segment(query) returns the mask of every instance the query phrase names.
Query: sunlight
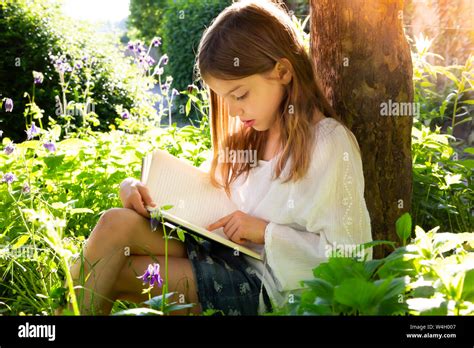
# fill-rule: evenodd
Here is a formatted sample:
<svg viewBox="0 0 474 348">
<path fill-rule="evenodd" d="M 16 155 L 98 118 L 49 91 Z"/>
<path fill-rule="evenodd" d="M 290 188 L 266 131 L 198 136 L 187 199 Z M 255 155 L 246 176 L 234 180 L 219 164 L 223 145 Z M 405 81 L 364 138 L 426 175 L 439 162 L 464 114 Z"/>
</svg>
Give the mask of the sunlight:
<svg viewBox="0 0 474 348">
<path fill-rule="evenodd" d="M 86 20 L 95 22 L 100 21 L 104 21 L 117 22 L 122 20 L 129 15 L 129 0 L 83 0 L 79 1 L 75 0 L 64 0 L 63 10 L 65 14 L 71 17 L 82 20 Z"/>
</svg>

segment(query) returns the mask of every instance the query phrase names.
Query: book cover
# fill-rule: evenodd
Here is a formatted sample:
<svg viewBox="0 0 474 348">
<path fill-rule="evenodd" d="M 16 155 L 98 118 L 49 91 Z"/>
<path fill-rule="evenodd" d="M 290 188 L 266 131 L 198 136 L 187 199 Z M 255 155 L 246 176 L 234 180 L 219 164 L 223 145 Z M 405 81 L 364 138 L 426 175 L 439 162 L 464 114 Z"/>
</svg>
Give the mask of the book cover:
<svg viewBox="0 0 474 348">
<path fill-rule="evenodd" d="M 149 188 L 151 196 L 158 208 L 146 207 L 151 212 L 165 205 L 173 205 L 171 209 L 161 211 L 163 218 L 189 232 L 201 237 L 212 240 L 254 258 L 262 260 L 262 256 L 248 247 L 236 243 L 228 239 L 222 228 L 211 231 L 206 230 L 206 226 L 231 213 L 239 208 L 227 197 L 224 190 L 214 187 L 211 183 L 208 173 L 174 156 L 163 150 L 158 149 L 147 155 L 142 159 L 141 181 Z"/>
</svg>

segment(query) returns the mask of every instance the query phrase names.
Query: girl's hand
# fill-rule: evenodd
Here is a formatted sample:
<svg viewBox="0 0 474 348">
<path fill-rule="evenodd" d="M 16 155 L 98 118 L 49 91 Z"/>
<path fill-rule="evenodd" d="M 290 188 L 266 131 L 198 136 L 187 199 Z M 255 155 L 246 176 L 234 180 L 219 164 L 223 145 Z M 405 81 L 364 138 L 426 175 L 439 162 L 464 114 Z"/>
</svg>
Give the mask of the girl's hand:
<svg viewBox="0 0 474 348">
<path fill-rule="evenodd" d="M 149 206 L 156 206 L 151 197 L 149 191 L 148 187 L 142 183 L 138 180 L 133 178 L 127 178 L 121 183 L 120 188 L 120 198 L 122 202 L 123 208 L 128 208 L 134 210 L 141 215 L 147 218 L 151 218 L 148 210 L 144 207 Z"/>
<path fill-rule="evenodd" d="M 250 241 L 259 244 L 264 244 L 264 236 L 266 227 L 269 222 L 249 215 L 239 210 L 238 210 L 222 218 L 208 226 L 207 229 L 211 231 L 224 226 L 224 232 L 230 240 L 236 243 L 241 244 L 245 243 L 245 241 Z"/>
</svg>

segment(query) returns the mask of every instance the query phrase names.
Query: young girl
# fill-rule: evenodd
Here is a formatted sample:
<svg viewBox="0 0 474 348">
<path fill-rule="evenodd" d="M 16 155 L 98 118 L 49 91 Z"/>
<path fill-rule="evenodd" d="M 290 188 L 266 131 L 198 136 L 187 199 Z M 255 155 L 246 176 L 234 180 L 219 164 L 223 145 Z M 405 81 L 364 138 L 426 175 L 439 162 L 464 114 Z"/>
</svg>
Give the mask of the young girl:
<svg viewBox="0 0 474 348">
<path fill-rule="evenodd" d="M 240 209 L 208 226 L 211 231 L 220 228 L 234 242 L 250 247 L 263 256 L 262 262 L 212 242 L 197 243 L 192 237 L 182 243 L 173 239 L 169 245 L 169 291 L 176 292 L 174 300 L 198 303 L 191 312 L 200 313 L 208 309 L 219 310 L 228 315 L 253 315 L 269 311 L 290 301 L 301 288 L 300 281 L 314 278 L 311 271 L 335 250 L 355 251 L 356 245 L 371 241 L 370 219 L 364 199 L 364 180 L 360 153 L 356 139 L 334 113 L 317 84 L 314 67 L 287 13 L 278 5 L 269 1 L 243 1 L 234 3 L 223 11 L 204 32 L 198 50 L 197 67 L 204 84 L 209 87 L 211 108 L 210 113 L 213 156 L 209 171 L 211 183 L 223 188 Z M 153 205 L 146 187 L 136 179 L 127 179 L 122 183 L 120 195 L 125 208 L 109 210 L 103 214 L 84 247 L 84 273 L 92 273 L 83 285 L 91 291 L 84 294 L 85 312 L 109 313 L 114 299 L 126 299 L 138 302 L 148 299 L 141 292 L 143 285 L 138 277 L 153 262 L 164 265 L 164 246 L 162 234 L 151 231 L 145 205 Z M 258 164 L 222 157 L 231 150 L 256 154 Z M 80 266 L 77 262 L 72 268 L 74 277 L 78 279 Z M 154 289 L 152 295 L 159 295 L 162 289 Z"/>
</svg>

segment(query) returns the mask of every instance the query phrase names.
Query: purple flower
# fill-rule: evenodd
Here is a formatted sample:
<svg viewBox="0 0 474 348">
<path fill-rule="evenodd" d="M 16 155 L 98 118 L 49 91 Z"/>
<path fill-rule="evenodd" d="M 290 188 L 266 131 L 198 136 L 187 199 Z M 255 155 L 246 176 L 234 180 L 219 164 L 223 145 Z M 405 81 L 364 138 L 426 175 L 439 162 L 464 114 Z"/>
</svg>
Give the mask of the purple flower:
<svg viewBox="0 0 474 348">
<path fill-rule="evenodd" d="M 77 61 L 75 64 L 75 68 L 78 69 L 80 69 L 84 66 L 83 65 L 81 61 Z"/>
<path fill-rule="evenodd" d="M 147 63 L 150 66 L 154 64 L 155 64 L 155 60 L 150 56 L 148 54 L 145 58 L 146 65 Z"/>
<path fill-rule="evenodd" d="M 45 148 L 49 151 L 51 152 L 55 152 L 56 151 L 56 147 L 55 144 L 50 141 L 47 142 L 43 144 L 44 148 Z"/>
<path fill-rule="evenodd" d="M 171 84 L 166 83 L 162 85 L 162 93 L 165 94 L 168 92 L 170 85 Z"/>
<path fill-rule="evenodd" d="M 28 133 L 27 134 L 27 140 L 31 140 L 35 135 L 39 134 L 39 131 L 37 127 L 36 127 L 34 122 L 32 122 L 31 128 L 24 132 Z"/>
<path fill-rule="evenodd" d="M 121 115 L 121 116 L 123 120 L 128 119 L 130 119 L 130 115 L 128 111 L 126 110 L 124 110 Z"/>
<path fill-rule="evenodd" d="M 71 72 L 72 70 L 72 68 L 64 56 L 59 57 L 59 58 L 53 55 L 51 55 L 50 58 L 52 61 L 55 69 L 58 73 Z"/>
<path fill-rule="evenodd" d="M 168 58 L 167 54 L 166 54 L 162 56 L 160 60 L 163 65 L 167 65 L 168 63 Z"/>
<path fill-rule="evenodd" d="M 14 143 L 12 142 L 10 142 L 5 148 L 4 150 L 5 154 L 9 155 L 14 152 L 15 148 Z"/>
<path fill-rule="evenodd" d="M 164 71 L 162 67 L 156 67 L 155 69 L 155 73 L 159 75 L 162 75 Z"/>
<path fill-rule="evenodd" d="M 30 193 L 30 188 L 28 184 L 26 183 L 25 182 L 22 188 L 22 192 L 26 194 L 26 193 Z"/>
<path fill-rule="evenodd" d="M 157 37 L 153 38 L 152 42 L 152 46 L 157 47 L 161 45 L 161 39 L 160 37 Z"/>
<path fill-rule="evenodd" d="M 7 183 L 7 184 L 11 184 L 12 182 L 17 180 L 16 176 L 12 173 L 6 173 L 3 177 L 1 181 Z"/>
<path fill-rule="evenodd" d="M 44 75 L 41 72 L 33 71 L 33 76 L 35 85 L 36 84 L 40 84 L 42 83 L 44 79 Z"/>
<path fill-rule="evenodd" d="M 13 104 L 14 106 L 12 99 L 8 98 L 5 98 L 5 111 L 7 112 L 11 112 L 13 109 Z"/>
<path fill-rule="evenodd" d="M 161 222 L 156 218 L 151 217 L 149 220 L 150 222 L 150 226 L 152 231 L 156 231 L 157 229 L 161 224 Z"/>
<path fill-rule="evenodd" d="M 163 280 L 160 274 L 160 266 L 158 263 L 154 263 L 149 265 L 145 273 L 142 276 L 136 277 L 143 280 L 143 282 L 148 283 L 152 286 L 156 283 L 160 288 L 163 284 Z"/>
<path fill-rule="evenodd" d="M 131 41 L 129 41 L 127 45 L 127 48 L 132 51 L 135 49 L 135 44 Z"/>
<path fill-rule="evenodd" d="M 172 97 L 178 96 L 180 94 L 177 90 L 173 88 L 171 96 Z"/>
<path fill-rule="evenodd" d="M 146 51 L 145 47 L 141 41 L 139 41 L 135 44 L 135 48 L 134 46 L 136 52 L 139 53 Z"/>
</svg>

